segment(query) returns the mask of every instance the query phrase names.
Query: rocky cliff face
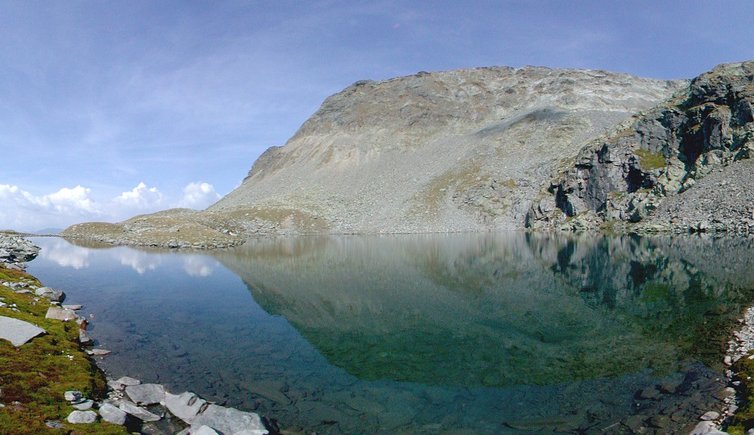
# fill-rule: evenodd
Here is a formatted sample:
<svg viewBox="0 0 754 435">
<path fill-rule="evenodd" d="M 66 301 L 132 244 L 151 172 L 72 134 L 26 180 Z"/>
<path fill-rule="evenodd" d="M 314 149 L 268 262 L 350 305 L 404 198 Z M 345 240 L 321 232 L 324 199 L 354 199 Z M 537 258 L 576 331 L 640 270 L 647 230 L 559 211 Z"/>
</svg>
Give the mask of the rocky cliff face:
<svg viewBox="0 0 754 435">
<path fill-rule="evenodd" d="M 635 227 L 645 230 L 707 231 L 711 230 L 748 231 L 754 229 L 754 193 L 746 188 L 754 168 L 747 160 L 754 149 L 754 62 L 722 65 L 692 80 L 687 88 L 673 99 L 639 116 L 623 128 L 586 146 L 553 180 L 527 214 L 527 226 L 534 228 L 564 228 L 573 229 L 639 222 Z"/>
</svg>

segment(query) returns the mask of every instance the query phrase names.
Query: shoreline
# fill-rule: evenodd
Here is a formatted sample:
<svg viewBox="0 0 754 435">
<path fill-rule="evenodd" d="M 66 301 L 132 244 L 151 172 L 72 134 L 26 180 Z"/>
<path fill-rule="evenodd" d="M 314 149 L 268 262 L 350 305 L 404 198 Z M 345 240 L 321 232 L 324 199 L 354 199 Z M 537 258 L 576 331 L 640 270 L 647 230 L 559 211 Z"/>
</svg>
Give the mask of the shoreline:
<svg viewBox="0 0 754 435">
<path fill-rule="evenodd" d="M 0 280 L 0 308 L 9 308 L 0 312 L 0 320 L 5 320 L 6 330 L 0 331 L 0 337 L 9 340 L 18 353 L 29 350 L 42 341 L 41 337 L 51 339 L 56 351 L 64 354 L 67 360 L 86 361 L 86 367 L 68 376 L 78 375 L 86 379 L 84 383 L 66 384 L 65 392 L 43 394 L 34 401 L 13 400 L 6 404 L 4 390 L 14 390 L 10 382 L 0 383 L 0 415 L 6 410 L 8 417 L 0 416 L 0 433 L 39 433 L 43 431 L 56 432 L 61 429 L 74 430 L 78 433 L 166 433 L 188 435 L 193 433 L 206 435 L 221 434 L 261 435 L 279 432 L 275 421 L 264 418 L 255 413 L 217 405 L 207 401 L 189 391 L 172 394 L 159 384 L 144 384 L 133 378 L 109 379 L 97 363 L 97 357 L 105 357 L 109 350 L 93 347 L 94 343 L 85 330 L 90 320 L 75 314 L 81 305 L 62 305 L 65 293 L 44 286 L 39 280 L 25 272 L 25 263 L 36 257 L 39 249 L 24 236 L 2 232 L 0 236 L 0 274 L 6 279 Z M 31 428 L 11 410 L 19 412 L 39 408 L 38 402 L 54 403 L 57 412 L 39 411 L 44 413 L 44 421 L 35 421 Z M 21 356 L 27 363 L 25 367 L 26 374 L 37 372 L 46 377 L 36 365 L 36 358 Z M 62 329 L 66 335 L 65 339 L 50 338 L 54 329 Z M 35 307 L 35 312 L 27 312 L 26 305 Z M 23 335 L 32 327 L 37 328 L 33 333 Z M 91 388 L 87 387 L 86 383 L 97 384 Z M 62 350 L 63 342 L 68 350 Z"/>
</svg>

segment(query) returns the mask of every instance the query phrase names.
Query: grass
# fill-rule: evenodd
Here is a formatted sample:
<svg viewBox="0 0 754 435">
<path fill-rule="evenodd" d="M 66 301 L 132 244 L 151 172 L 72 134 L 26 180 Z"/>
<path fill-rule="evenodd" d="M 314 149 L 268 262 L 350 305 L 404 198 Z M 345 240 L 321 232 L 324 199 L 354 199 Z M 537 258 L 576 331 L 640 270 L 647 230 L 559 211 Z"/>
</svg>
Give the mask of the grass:
<svg viewBox="0 0 754 435">
<path fill-rule="evenodd" d="M 0 315 L 20 319 L 42 327 L 48 332 L 17 348 L 7 341 L 0 339 L 0 402 L 6 405 L 0 409 L 0 433 L 15 434 L 73 433 L 78 434 L 127 434 L 123 427 L 101 422 L 90 425 L 72 425 L 64 421 L 68 414 L 74 410 L 64 398 L 64 392 L 68 390 L 80 390 L 89 398 L 99 398 L 106 392 L 106 378 L 86 356 L 77 343 L 78 327 L 75 322 L 63 322 L 44 318 L 49 304 L 45 299 L 37 300 L 30 294 L 19 294 L 0 284 L 0 296 L 7 305 L 16 304 L 18 311 L 0 307 Z M 30 275 L 0 267 L 0 281 L 22 282 L 40 285 L 38 281 Z M 57 420 L 65 425 L 66 431 L 50 429 L 44 423 L 48 420 Z"/>
<path fill-rule="evenodd" d="M 635 153 L 639 158 L 640 164 L 643 169 L 647 170 L 651 170 L 663 168 L 667 166 L 667 162 L 663 154 L 661 153 L 654 152 L 640 148 L 635 151 Z"/>
</svg>

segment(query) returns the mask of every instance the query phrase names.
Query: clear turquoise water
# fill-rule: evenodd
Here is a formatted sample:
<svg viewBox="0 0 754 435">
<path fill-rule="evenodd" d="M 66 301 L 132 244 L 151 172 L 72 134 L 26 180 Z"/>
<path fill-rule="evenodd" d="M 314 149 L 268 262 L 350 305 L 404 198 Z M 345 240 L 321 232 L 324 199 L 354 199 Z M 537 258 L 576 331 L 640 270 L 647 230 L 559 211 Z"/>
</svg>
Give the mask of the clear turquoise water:
<svg viewBox="0 0 754 435">
<path fill-rule="evenodd" d="M 508 234 L 369 237 L 365 236 L 254 240 L 237 249 L 212 252 L 144 251 L 125 247 L 99 248 L 76 246 L 55 237 L 34 239 L 44 249 L 28 270 L 48 285 L 66 290 L 68 303 L 84 303 L 84 314 L 93 316 L 90 332 L 100 346 L 114 351 L 100 363 L 112 378 L 127 375 L 167 385 L 174 393 L 189 389 L 209 399 L 258 412 L 278 420 L 281 428 L 315 430 L 321 433 L 421 433 L 622 432 L 629 416 L 638 414 L 646 421 L 659 414 L 674 415 L 673 428 L 685 427 L 714 404 L 709 394 L 719 388 L 721 350 L 736 317 L 754 298 L 750 239 L 733 239 L 535 236 L 512 232 Z M 656 385 L 663 391 L 659 399 L 643 400 L 637 392 Z"/>
</svg>

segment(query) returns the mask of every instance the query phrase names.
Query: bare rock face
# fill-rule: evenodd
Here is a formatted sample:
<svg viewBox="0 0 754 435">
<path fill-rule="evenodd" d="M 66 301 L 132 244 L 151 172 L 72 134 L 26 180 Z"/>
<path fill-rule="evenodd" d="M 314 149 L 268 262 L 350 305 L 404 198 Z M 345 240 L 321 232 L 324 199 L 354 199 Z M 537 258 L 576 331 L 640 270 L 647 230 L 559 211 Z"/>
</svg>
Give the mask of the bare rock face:
<svg viewBox="0 0 754 435">
<path fill-rule="evenodd" d="M 752 165 L 742 163 L 750 157 L 754 148 L 754 62 L 722 65 L 692 80 L 687 88 L 669 101 L 637 117 L 623 128 L 590 143 L 554 178 L 527 215 L 527 227 L 574 229 L 639 222 L 638 228 L 650 231 L 675 229 L 683 231 L 730 230 L 747 232 L 754 227 L 751 198 L 745 186 L 752 174 Z M 715 174 L 714 181 L 702 182 L 711 173 Z"/>
<path fill-rule="evenodd" d="M 293 228 L 298 232 L 436 232 L 524 227 L 524 217 L 541 186 L 561 160 L 574 157 L 584 144 L 640 110 L 648 109 L 666 98 L 686 83 L 651 80 L 600 71 L 523 68 L 484 68 L 436 73 L 423 73 L 380 82 L 360 81 L 326 100 L 320 108 L 283 147 L 272 147 L 258 159 L 242 185 L 209 209 L 213 212 L 230 212 L 250 206 L 283 214 L 275 229 Z M 290 217 L 284 210 L 295 210 L 304 218 Z"/>
</svg>

